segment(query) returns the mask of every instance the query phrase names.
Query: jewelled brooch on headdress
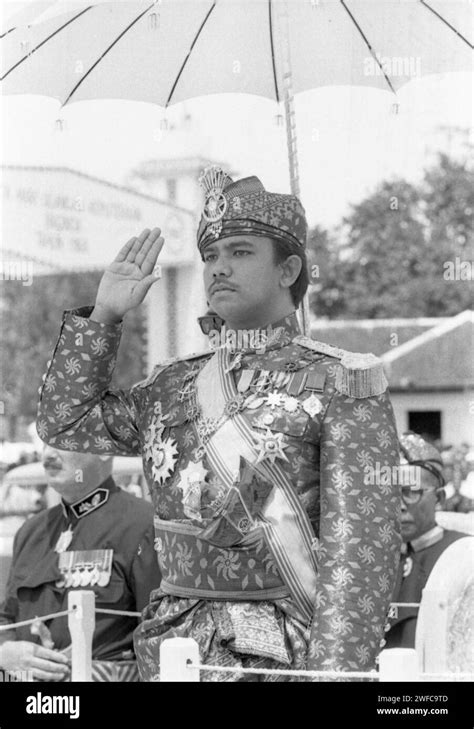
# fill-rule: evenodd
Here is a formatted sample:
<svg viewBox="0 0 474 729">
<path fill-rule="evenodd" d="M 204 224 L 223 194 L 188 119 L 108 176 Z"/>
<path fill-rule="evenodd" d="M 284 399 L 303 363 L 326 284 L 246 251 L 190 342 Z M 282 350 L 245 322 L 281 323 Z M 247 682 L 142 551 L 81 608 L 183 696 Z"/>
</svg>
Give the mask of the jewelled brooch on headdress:
<svg viewBox="0 0 474 729">
<path fill-rule="evenodd" d="M 203 217 L 210 224 L 209 229 L 217 239 L 222 229 L 222 220 L 227 209 L 228 203 L 223 191 L 226 184 L 232 180 L 220 167 L 215 165 L 206 168 L 197 181 L 205 191 L 205 202 L 203 212 Z"/>
</svg>

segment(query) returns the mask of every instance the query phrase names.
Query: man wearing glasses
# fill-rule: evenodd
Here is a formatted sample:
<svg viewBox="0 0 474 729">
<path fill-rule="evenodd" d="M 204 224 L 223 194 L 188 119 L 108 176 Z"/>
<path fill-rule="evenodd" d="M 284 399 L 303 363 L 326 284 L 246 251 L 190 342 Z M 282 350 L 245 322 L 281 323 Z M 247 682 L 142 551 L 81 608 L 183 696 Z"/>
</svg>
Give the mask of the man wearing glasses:
<svg viewBox="0 0 474 729">
<path fill-rule="evenodd" d="M 435 564 L 445 549 L 455 541 L 467 535 L 456 531 L 445 530 L 435 522 L 436 505 L 444 500 L 444 486 L 443 465 L 441 455 L 437 449 L 420 436 L 413 433 L 407 433 L 400 437 L 400 449 L 401 457 L 399 470 L 402 496 L 401 530 L 403 539 L 402 550 L 396 585 L 393 595 L 393 603 L 419 603 L 426 583 Z M 415 635 L 418 611 L 417 607 L 397 607 L 395 611 L 395 617 L 389 619 L 385 648 L 413 648 L 415 644 Z"/>
</svg>

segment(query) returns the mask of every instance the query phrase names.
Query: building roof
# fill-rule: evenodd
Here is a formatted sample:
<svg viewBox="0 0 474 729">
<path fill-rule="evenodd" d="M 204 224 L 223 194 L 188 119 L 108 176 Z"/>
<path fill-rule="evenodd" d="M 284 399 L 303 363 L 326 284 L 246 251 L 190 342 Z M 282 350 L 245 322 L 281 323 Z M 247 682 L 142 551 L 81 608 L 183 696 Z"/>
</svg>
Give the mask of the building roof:
<svg viewBox="0 0 474 729">
<path fill-rule="evenodd" d="M 474 347 L 474 312 L 467 310 L 443 322 L 382 355 L 384 365 L 392 390 L 461 389 L 474 387 L 474 361 L 473 357 Z"/>
<path fill-rule="evenodd" d="M 315 339 L 350 351 L 367 353 L 371 352 L 379 356 L 394 349 L 442 323 L 451 321 L 451 317 L 446 318 L 407 318 L 356 320 L 316 320 L 311 327 L 311 336 Z"/>
<path fill-rule="evenodd" d="M 177 157 L 171 158 L 155 158 L 144 160 L 139 163 L 131 170 L 130 175 L 146 178 L 150 177 L 154 179 L 172 173 L 201 171 L 208 166 L 212 164 L 216 164 L 228 171 L 229 165 L 224 163 L 216 162 L 202 156 L 189 156 L 181 158 Z"/>
<path fill-rule="evenodd" d="M 474 387 L 474 312 L 467 310 L 453 317 L 431 318 L 362 320 L 315 321 L 311 328 L 311 336 L 316 339 L 353 352 L 372 352 L 382 358 L 391 389 L 405 391 L 464 389 Z"/>
<path fill-rule="evenodd" d="M 169 200 L 160 198 L 146 193 L 141 192 L 131 187 L 117 184 L 71 168 L 59 166 L 40 166 L 3 164 L 5 165 L 0 165 L 0 170 L 14 170 L 35 172 L 58 173 L 64 173 L 85 179 L 130 195 L 134 197 L 153 202 L 157 202 L 174 208 L 188 215 L 192 215 L 192 211 L 187 208 L 177 205 Z"/>
</svg>

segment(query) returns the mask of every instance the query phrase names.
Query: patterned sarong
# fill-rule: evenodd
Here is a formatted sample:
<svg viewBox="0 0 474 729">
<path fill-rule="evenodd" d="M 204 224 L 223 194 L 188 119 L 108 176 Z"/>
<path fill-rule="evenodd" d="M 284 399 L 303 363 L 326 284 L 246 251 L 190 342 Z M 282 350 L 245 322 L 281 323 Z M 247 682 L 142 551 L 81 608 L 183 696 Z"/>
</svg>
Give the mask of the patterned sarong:
<svg viewBox="0 0 474 729">
<path fill-rule="evenodd" d="M 201 663 L 240 668 L 257 668 L 301 670 L 305 669 L 309 630 L 290 598 L 273 601 L 245 602 L 214 601 L 183 598 L 166 595 L 159 589 L 151 593 L 150 604 L 143 613 L 144 620 L 134 632 L 135 648 L 141 681 L 159 681 L 160 670 L 159 661 L 160 645 L 164 640 L 175 637 L 193 638 L 198 643 Z M 285 677 L 269 676 L 260 677 L 238 673 L 227 673 L 202 671 L 200 681 L 253 681 L 257 679 L 268 681 L 285 680 Z"/>
</svg>

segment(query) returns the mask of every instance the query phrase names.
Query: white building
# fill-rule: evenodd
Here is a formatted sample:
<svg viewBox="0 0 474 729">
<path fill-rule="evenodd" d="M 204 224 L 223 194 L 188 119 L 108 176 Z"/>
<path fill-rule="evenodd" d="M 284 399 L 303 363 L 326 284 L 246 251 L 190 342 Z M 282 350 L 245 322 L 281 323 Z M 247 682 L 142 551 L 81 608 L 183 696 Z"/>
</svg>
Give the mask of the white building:
<svg viewBox="0 0 474 729">
<path fill-rule="evenodd" d="M 381 356 L 389 380 L 395 414 L 400 430 L 412 430 L 434 436 L 446 444 L 466 443 L 474 446 L 474 311 L 464 311 L 458 315 L 446 320 Z"/>
<path fill-rule="evenodd" d="M 166 242 L 159 259 L 162 269 L 162 280 L 153 286 L 146 300 L 148 327 L 148 367 L 171 356 L 204 349 L 205 341 L 196 322 L 196 317 L 206 312 L 206 306 L 201 277 L 201 264 L 196 245 L 196 231 L 202 204 L 201 192 L 197 180 L 200 173 L 209 161 L 197 157 L 184 159 L 145 162 L 129 179 L 133 187 L 117 185 L 67 168 L 3 166 L 1 183 L 2 217 L 2 239 L 0 276 L 5 280 L 22 276 L 26 279 L 50 272 L 103 270 L 113 259 L 122 245 L 144 228 L 160 227 Z"/>
</svg>

